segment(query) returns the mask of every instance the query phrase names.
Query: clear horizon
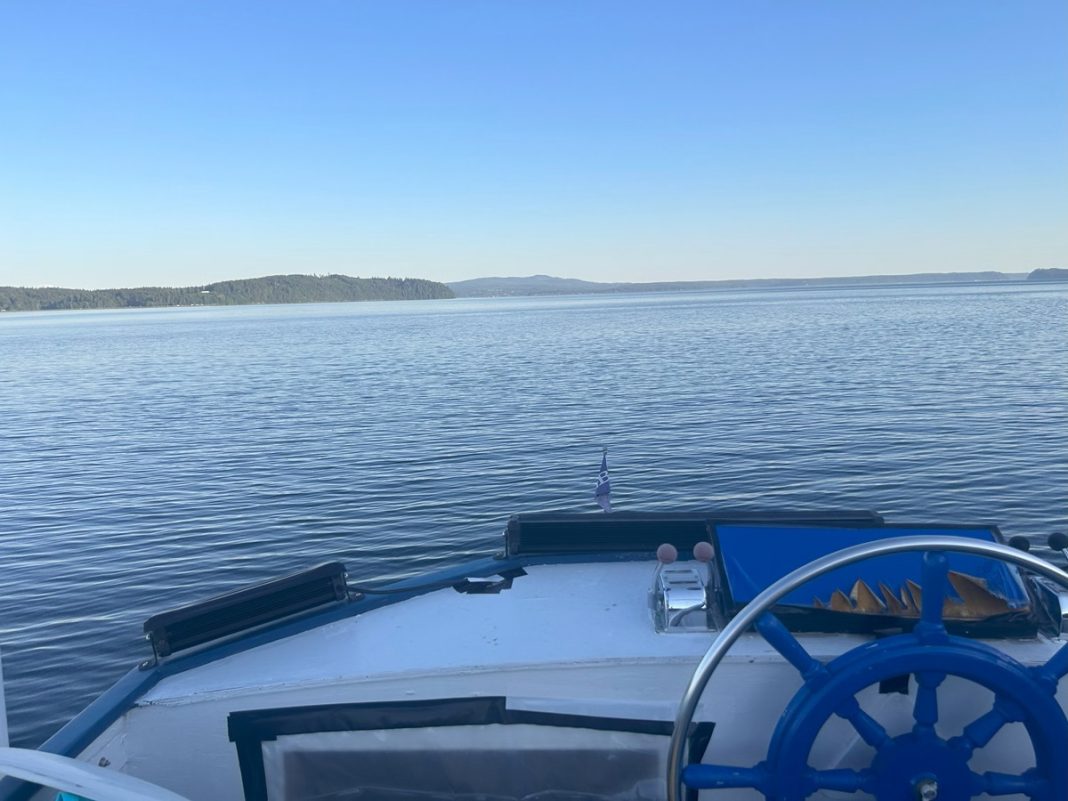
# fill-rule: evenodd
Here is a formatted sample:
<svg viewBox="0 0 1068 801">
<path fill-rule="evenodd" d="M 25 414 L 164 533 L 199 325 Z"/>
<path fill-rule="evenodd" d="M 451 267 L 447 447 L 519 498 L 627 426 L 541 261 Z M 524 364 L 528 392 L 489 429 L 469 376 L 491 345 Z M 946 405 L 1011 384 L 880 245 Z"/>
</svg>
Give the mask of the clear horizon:
<svg viewBox="0 0 1068 801">
<path fill-rule="evenodd" d="M 1016 273 L 1068 264 L 1068 5 L 1048 0 L 1009 5 L 995 0 L 800 4 L 680 2 L 667 9 L 629 2 L 507 4 L 487 2 L 232 2 L 195 7 L 175 2 L 69 4 L 46 0 L 0 7 L 0 156 L 0 285 L 87 288 L 187 286 L 284 273 L 412 277 L 448 282 L 480 277 L 543 274 L 594 281 L 696 281 L 994 271 Z"/>
</svg>

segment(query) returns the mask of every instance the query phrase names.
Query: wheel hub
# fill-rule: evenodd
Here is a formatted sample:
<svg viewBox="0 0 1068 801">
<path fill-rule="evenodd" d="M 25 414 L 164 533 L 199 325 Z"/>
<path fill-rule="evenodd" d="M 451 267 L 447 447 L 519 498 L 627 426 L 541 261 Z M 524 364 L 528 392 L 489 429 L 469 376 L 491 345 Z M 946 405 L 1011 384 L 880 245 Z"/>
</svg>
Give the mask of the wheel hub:
<svg viewBox="0 0 1068 801">
<path fill-rule="evenodd" d="M 873 772 L 882 777 L 876 796 L 879 801 L 965 801 L 973 797 L 972 774 L 968 764 L 968 753 L 953 747 L 933 734 L 919 735 L 910 732 L 893 739 L 880 750 L 872 765 Z"/>
<path fill-rule="evenodd" d="M 915 786 L 916 796 L 921 801 L 936 801 L 938 793 L 938 784 L 936 779 L 928 777 L 917 782 Z"/>
</svg>

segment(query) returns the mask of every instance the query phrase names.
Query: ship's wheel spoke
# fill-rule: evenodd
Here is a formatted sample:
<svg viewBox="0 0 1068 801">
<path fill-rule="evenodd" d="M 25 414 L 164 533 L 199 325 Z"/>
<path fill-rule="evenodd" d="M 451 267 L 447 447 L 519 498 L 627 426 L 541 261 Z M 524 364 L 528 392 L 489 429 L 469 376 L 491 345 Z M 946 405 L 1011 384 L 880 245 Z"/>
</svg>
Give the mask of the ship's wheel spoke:
<svg viewBox="0 0 1068 801">
<path fill-rule="evenodd" d="M 832 790 L 842 792 L 857 792 L 864 791 L 871 792 L 874 776 L 868 771 L 859 771 L 847 769 L 830 769 L 828 770 L 813 770 L 806 774 L 806 788 L 813 792 L 817 790 Z"/>
<path fill-rule="evenodd" d="M 969 757 L 975 750 L 985 747 L 1002 728 L 1009 723 L 1023 720 L 1023 715 L 1018 706 L 1007 699 L 998 697 L 991 710 L 964 727 L 962 735 L 952 741 L 953 746 L 965 749 Z"/>
<path fill-rule="evenodd" d="M 851 723 L 862 739 L 870 746 L 878 750 L 888 742 L 890 738 L 884 727 L 861 708 L 855 697 L 850 699 L 836 710 L 836 714 Z"/>
<path fill-rule="evenodd" d="M 921 609 L 920 622 L 916 625 L 915 632 L 922 642 L 933 642 L 943 639 L 946 635 L 943 620 L 943 608 L 947 592 L 948 578 L 948 559 L 944 553 L 933 551 L 924 554 L 921 578 L 922 597 L 920 601 Z"/>
<path fill-rule="evenodd" d="M 688 788 L 697 789 L 753 788 L 764 792 L 770 785 L 772 775 L 766 764 L 762 763 L 750 768 L 701 764 L 691 764 L 684 768 L 682 775 L 683 782 Z"/>
<path fill-rule="evenodd" d="M 934 727 L 938 720 L 937 688 L 944 681 L 946 674 L 928 671 L 922 671 L 915 674 L 917 685 L 917 694 L 913 710 L 913 716 L 915 723 L 913 731 L 917 733 L 933 733 Z"/>
<path fill-rule="evenodd" d="M 1058 649 L 1050 659 L 1043 665 L 1034 669 L 1034 673 L 1042 682 L 1048 686 L 1051 692 L 1056 693 L 1058 681 L 1068 673 L 1068 643 Z"/>
<path fill-rule="evenodd" d="M 1036 770 L 1032 770 L 1020 775 L 1014 775 L 992 772 L 988 772 L 980 776 L 982 791 L 991 796 L 1023 794 L 1033 799 L 1046 799 L 1048 787 L 1046 780 L 1039 776 Z"/>
<path fill-rule="evenodd" d="M 778 618 L 769 612 L 765 612 L 757 621 L 755 625 L 762 637 L 792 665 L 799 671 L 804 679 L 808 680 L 823 671 L 823 665 L 811 656 Z"/>
</svg>

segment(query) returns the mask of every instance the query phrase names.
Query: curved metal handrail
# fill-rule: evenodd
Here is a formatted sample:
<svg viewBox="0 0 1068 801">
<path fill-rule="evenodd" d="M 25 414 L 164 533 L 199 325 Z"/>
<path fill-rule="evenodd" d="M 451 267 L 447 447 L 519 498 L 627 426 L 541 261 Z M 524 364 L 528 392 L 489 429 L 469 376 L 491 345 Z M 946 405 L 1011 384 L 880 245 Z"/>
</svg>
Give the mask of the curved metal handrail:
<svg viewBox="0 0 1068 801">
<path fill-rule="evenodd" d="M 885 539 L 849 547 L 819 558 L 793 571 L 772 584 L 752 599 L 720 632 L 696 668 L 680 703 L 669 748 L 667 771 L 667 801 L 680 801 L 682 759 L 686 741 L 686 731 L 691 723 L 701 696 L 713 672 L 733 645 L 763 613 L 783 597 L 809 581 L 838 568 L 873 557 L 902 552 L 933 551 L 969 553 L 1011 563 L 1043 576 L 1068 590 L 1068 573 L 1037 557 L 1009 546 L 962 537 L 941 535 L 901 537 Z"/>
</svg>

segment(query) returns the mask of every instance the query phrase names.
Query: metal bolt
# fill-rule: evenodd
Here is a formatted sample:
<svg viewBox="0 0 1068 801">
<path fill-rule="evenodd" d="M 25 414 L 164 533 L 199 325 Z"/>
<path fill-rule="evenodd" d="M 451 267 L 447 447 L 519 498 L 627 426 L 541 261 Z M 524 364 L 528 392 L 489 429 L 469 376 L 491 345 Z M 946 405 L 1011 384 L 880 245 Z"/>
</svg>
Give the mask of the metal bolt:
<svg viewBox="0 0 1068 801">
<path fill-rule="evenodd" d="M 916 785 L 916 798 L 919 801 L 936 801 L 938 794 L 938 785 L 937 780 L 931 778 L 920 780 Z"/>
</svg>

